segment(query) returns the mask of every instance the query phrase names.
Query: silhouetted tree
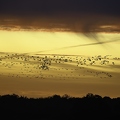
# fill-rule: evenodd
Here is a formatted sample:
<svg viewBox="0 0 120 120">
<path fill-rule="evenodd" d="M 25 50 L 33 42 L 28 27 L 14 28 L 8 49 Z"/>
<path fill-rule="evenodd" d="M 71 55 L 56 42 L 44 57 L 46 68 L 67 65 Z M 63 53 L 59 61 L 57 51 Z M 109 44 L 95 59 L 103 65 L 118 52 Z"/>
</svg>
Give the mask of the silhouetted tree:
<svg viewBox="0 0 120 120">
<path fill-rule="evenodd" d="M 50 97 L 42 98 L 28 98 L 23 96 L 19 96 L 15 94 L 9 95 L 4 95 L 0 96 L 0 109 L 1 117 L 3 117 L 5 119 L 11 119 L 15 120 L 28 119 L 36 120 L 41 119 L 51 120 L 55 119 L 59 120 L 63 119 L 70 120 L 77 119 L 81 119 L 82 117 L 85 119 L 87 118 L 92 119 L 112 119 L 110 118 L 116 119 L 117 117 L 120 118 L 120 97 L 116 98 L 111 98 L 107 96 L 103 97 L 102 96 L 90 93 L 89 93 L 85 96 L 80 98 L 81 97 L 70 97 L 69 95 L 65 94 L 61 97 L 60 95 L 56 95 L 56 94 Z"/>
</svg>

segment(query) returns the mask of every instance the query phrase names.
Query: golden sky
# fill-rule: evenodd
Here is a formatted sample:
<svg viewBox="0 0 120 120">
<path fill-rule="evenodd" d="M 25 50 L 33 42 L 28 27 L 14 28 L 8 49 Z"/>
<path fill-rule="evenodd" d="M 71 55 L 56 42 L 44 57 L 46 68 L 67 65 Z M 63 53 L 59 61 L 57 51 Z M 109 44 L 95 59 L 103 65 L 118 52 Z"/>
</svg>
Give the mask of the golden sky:
<svg viewBox="0 0 120 120">
<path fill-rule="evenodd" d="M 120 43 L 119 41 L 120 35 L 115 33 L 99 33 L 97 34 L 98 38 L 97 38 L 99 41 L 95 41 L 94 38 L 89 38 L 80 33 L 68 32 L 61 32 L 35 31 L 2 31 L 1 29 L 0 34 L 0 51 L 3 52 L 11 52 L 26 53 L 43 51 L 43 53 L 65 54 L 76 55 L 93 55 L 102 54 L 104 55 L 108 54 L 119 57 L 118 56 L 120 55 L 119 53 L 120 49 L 119 45 Z M 88 45 L 89 44 L 96 43 L 100 41 L 105 42 L 108 41 L 108 42 L 109 43 L 93 45 Z M 72 46 L 83 45 L 86 44 L 85 46 L 83 46 L 73 47 Z M 109 42 L 109 41 L 113 40 L 113 42 Z M 70 48 L 66 48 L 66 49 L 63 47 L 68 47 Z"/>
<path fill-rule="evenodd" d="M 87 36 L 81 33 L 69 32 L 62 32 L 58 31 L 54 32 L 46 31 L 26 31 L 28 30 L 14 31 L 0 30 L 0 53 L 1 51 L 0 64 L 1 69 L 0 72 L 0 94 L 10 94 L 15 93 L 19 95 L 22 95 L 30 97 L 40 97 L 49 96 L 55 94 L 64 95 L 62 94 L 67 94 L 71 96 L 83 96 L 89 92 L 103 96 L 117 97 L 120 96 L 120 80 L 119 82 L 120 74 L 120 59 L 116 60 L 115 57 L 120 58 L 120 46 L 119 48 L 120 43 L 119 41 L 120 35 L 116 33 L 99 33 L 95 34 L 96 38 Z M 51 65 L 49 65 L 49 70 L 45 70 L 41 69 L 42 64 L 37 57 L 43 58 L 47 60 L 51 60 Z M 83 60 L 87 60 L 86 64 L 80 65 Z M 63 60 L 60 64 L 58 58 L 62 58 Z M 106 60 L 105 56 L 109 58 L 109 64 Z M 109 42 L 107 43 L 100 44 L 101 40 L 103 42 Z M 92 61 L 94 61 L 97 63 L 92 65 Z M 62 62 L 66 60 L 73 60 L 72 61 Z M 92 59 L 94 56 L 94 60 L 90 61 L 89 59 Z M 79 61 L 79 65 L 77 67 L 77 61 Z M 97 60 L 100 56 L 101 60 Z M 93 44 L 97 42 L 99 44 Z M 55 60 L 58 60 L 56 64 Z M 31 57 L 34 56 L 34 59 Z"/>
</svg>

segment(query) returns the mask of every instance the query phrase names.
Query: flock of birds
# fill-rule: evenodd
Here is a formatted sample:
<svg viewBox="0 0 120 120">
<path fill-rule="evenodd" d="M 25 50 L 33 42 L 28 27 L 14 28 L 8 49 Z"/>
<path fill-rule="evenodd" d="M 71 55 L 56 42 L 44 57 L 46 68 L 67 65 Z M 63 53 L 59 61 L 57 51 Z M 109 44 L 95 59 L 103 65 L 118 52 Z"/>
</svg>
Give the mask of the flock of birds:
<svg viewBox="0 0 120 120">
<path fill-rule="evenodd" d="M 34 55 L 27 54 L 7 53 L 5 54 L 1 54 L 0 59 L 0 68 L 1 68 L 0 72 L 0 76 L 3 75 L 10 77 L 16 77 L 20 78 L 23 77 L 32 78 L 47 79 L 45 78 L 54 79 L 52 78 L 61 79 L 67 79 L 71 78 L 74 79 L 78 79 L 81 77 L 90 77 L 109 78 L 113 77 L 110 73 L 104 70 L 106 68 L 109 68 L 114 65 L 115 67 L 115 61 L 114 63 L 115 58 L 111 58 L 111 55 L 102 56 L 100 55 L 95 56 L 91 56 L 75 55 L 66 55 L 48 54 L 32 54 Z"/>
</svg>

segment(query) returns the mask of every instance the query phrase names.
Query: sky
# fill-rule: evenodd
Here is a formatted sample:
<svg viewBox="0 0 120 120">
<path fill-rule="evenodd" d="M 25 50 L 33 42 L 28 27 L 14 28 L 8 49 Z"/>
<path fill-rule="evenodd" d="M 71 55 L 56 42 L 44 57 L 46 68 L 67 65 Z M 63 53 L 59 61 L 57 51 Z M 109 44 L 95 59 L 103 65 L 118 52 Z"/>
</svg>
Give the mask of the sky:
<svg viewBox="0 0 120 120">
<path fill-rule="evenodd" d="M 34 97 L 45 96 L 55 94 L 68 94 L 74 96 L 81 96 L 91 92 L 102 95 L 107 95 L 113 97 L 120 96 L 120 80 L 119 82 L 120 74 L 120 58 L 120 46 L 120 22 L 120 8 L 119 6 L 120 2 L 116 0 L 59 0 L 2 0 L 0 2 L 0 60 L 0 65 L 2 69 L 0 70 L 1 94 L 12 93 L 17 93 L 21 95 L 25 95 L 30 97 Z M 51 66 L 48 66 L 44 61 L 51 61 Z M 59 63 L 58 58 L 62 60 L 63 63 L 57 64 Z M 44 70 L 43 65 L 47 70 L 47 66 L 50 72 Z M 80 72 L 83 76 L 78 76 Z M 95 77 L 96 74 L 100 76 L 99 77 Z M 113 76 L 109 78 L 109 74 Z M 40 58 L 43 60 L 40 63 Z M 59 73 L 55 71 L 60 70 Z M 82 64 L 84 69 L 79 69 L 83 67 Z M 42 79 L 42 75 L 43 77 L 45 80 Z M 90 70 L 92 74 L 89 73 Z M 50 76 L 54 76 L 53 78 Z"/>
</svg>

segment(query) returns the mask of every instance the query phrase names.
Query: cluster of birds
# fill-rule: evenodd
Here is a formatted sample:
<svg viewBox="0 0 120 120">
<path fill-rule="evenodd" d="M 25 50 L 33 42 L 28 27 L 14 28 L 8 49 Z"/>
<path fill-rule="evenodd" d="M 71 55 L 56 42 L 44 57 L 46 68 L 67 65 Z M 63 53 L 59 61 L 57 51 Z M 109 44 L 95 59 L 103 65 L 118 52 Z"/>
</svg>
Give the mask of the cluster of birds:
<svg viewBox="0 0 120 120">
<path fill-rule="evenodd" d="M 70 78 L 74 79 L 78 79 L 81 77 L 86 77 L 84 76 L 90 77 L 94 76 L 95 77 L 103 78 L 114 77 L 108 72 L 104 71 L 104 69 L 95 69 L 98 68 L 105 67 L 113 65 L 115 65 L 114 59 L 109 55 L 103 56 L 99 55 L 95 56 L 91 56 L 75 55 L 65 55 L 49 54 L 51 55 L 45 54 L 36 54 L 32 55 L 28 54 L 18 54 L 14 53 L 16 54 L 2 54 L 0 57 L 0 65 L 1 69 L 0 71 L 0 75 L 6 75 L 9 77 L 18 77 L 39 78 L 43 79 L 48 78 L 68 79 Z"/>
</svg>

